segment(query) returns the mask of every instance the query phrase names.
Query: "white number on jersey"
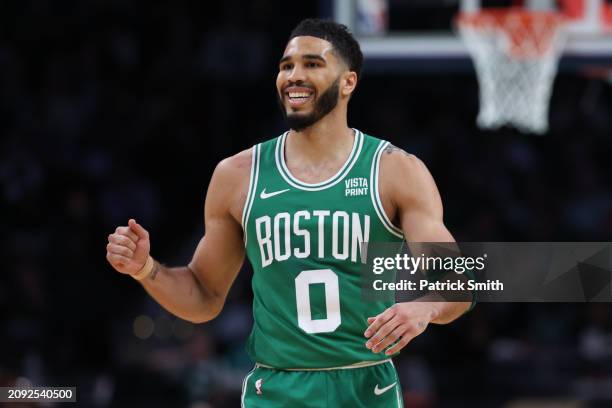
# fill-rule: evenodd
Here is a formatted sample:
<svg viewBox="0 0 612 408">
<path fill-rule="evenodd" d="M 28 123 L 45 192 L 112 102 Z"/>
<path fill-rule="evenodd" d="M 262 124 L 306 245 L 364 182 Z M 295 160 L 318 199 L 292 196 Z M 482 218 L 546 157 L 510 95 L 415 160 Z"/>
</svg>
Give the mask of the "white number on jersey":
<svg viewBox="0 0 612 408">
<path fill-rule="evenodd" d="M 335 331 L 341 323 L 338 275 L 330 269 L 319 269 L 317 270 L 306 270 L 301 272 L 295 279 L 296 301 L 297 305 L 298 325 L 307 333 L 323 333 Z M 325 298 L 327 317 L 324 319 L 312 319 L 310 300 L 310 293 L 309 286 L 312 284 L 318 284 L 323 282 L 325 291 Z"/>
</svg>

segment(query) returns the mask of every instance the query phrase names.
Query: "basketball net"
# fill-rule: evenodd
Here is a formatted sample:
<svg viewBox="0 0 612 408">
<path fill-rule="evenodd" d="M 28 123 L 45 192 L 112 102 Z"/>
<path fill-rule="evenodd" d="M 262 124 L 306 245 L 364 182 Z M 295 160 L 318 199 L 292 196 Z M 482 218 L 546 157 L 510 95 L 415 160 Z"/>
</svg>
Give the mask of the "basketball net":
<svg viewBox="0 0 612 408">
<path fill-rule="evenodd" d="M 560 13 L 525 10 L 521 8 L 512 7 L 504 9 L 485 9 L 474 13 L 465 12 L 458 15 L 456 21 L 459 32 L 465 43 L 472 58 L 478 77 L 480 100 L 480 108 L 477 120 L 478 126 L 483 129 L 495 129 L 505 125 L 514 125 L 519 131 L 543 134 L 548 130 L 548 110 L 552 88 L 565 38 L 561 29 L 565 18 Z"/>
</svg>

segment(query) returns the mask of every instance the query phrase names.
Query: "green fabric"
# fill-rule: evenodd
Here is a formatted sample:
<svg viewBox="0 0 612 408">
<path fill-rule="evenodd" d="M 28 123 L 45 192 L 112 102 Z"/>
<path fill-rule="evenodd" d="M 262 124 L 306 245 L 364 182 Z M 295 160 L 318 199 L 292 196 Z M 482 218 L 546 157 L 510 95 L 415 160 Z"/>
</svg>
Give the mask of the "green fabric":
<svg viewBox="0 0 612 408">
<path fill-rule="evenodd" d="M 404 236 L 382 213 L 377 189 L 378 161 L 387 142 L 356 132 L 352 153 L 344 166 L 335 176 L 322 183 L 308 184 L 293 178 L 284 164 L 284 150 L 285 134 L 256 146 L 249 191 L 243 217 L 247 255 L 254 272 L 252 281 L 254 325 L 246 348 L 254 361 L 277 368 L 322 368 L 348 365 L 363 361 L 384 360 L 389 356 L 373 353 L 365 347 L 364 332 L 367 326 L 367 317 L 379 314 L 394 302 L 363 300 L 361 294 L 362 242 L 402 242 Z"/>
<path fill-rule="evenodd" d="M 396 371 L 392 363 L 388 362 L 373 366 L 361 368 L 328 370 L 322 371 L 285 371 L 260 367 L 253 370 L 245 379 L 243 383 L 242 408 L 331 408 L 340 407 L 363 408 L 403 408 L 401 388 Z"/>
</svg>

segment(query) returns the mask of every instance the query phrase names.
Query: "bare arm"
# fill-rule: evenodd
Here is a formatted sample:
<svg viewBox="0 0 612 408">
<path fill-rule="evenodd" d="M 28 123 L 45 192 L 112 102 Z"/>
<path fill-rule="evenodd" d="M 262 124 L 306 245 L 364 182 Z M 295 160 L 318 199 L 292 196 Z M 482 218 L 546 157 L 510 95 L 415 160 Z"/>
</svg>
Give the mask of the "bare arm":
<svg viewBox="0 0 612 408">
<path fill-rule="evenodd" d="M 380 190 L 385 211 L 401 225 L 406 240 L 410 243 L 435 242 L 454 242 L 454 239 L 443 223 L 443 209 L 439 192 L 429 171 L 419 159 L 391 145 L 385 151 L 381 160 L 381 180 Z M 445 324 L 454 320 L 463 314 L 470 306 L 470 302 L 445 302 L 430 295 L 415 302 L 397 303 L 377 316 L 368 319 L 369 326 L 364 336 L 371 339 L 365 344 L 375 352 L 381 352 L 396 341 L 398 342 L 385 353 L 390 355 L 399 351 L 413 338 L 422 333 L 429 323 Z M 393 177 L 390 175 L 403 175 Z"/>
<path fill-rule="evenodd" d="M 443 219 L 443 208 L 440 195 L 432 176 L 422 161 L 415 156 L 408 154 L 402 150 L 392 146 L 387 150 L 390 160 L 386 163 L 391 171 L 396 171 L 406 175 L 406 179 L 398 181 L 398 177 L 392 180 L 395 185 L 393 198 L 395 202 L 404 235 L 409 243 L 450 242 L 456 242 L 444 224 Z M 433 299 L 432 307 L 435 316 L 430 322 L 442 324 L 451 322 L 463 314 L 470 306 L 470 302 L 444 302 L 439 299 Z"/>
<path fill-rule="evenodd" d="M 220 313 L 230 288 L 243 263 L 245 254 L 242 236 L 242 228 L 238 220 L 246 193 L 244 179 L 248 184 L 250 161 L 249 151 L 222 161 L 216 168 L 207 192 L 204 214 L 205 222 L 205 235 L 200 241 L 188 266 L 168 268 L 155 262 L 152 270 L 146 278 L 140 281 L 145 289 L 156 301 L 170 312 L 181 318 L 194 322 L 204 322 L 213 319 Z M 119 227 L 114 234 L 110 234 L 107 249 L 107 259 L 117 271 L 135 276 L 144 267 L 149 255 L 149 233 L 141 226 L 131 219 L 127 227 Z"/>
</svg>

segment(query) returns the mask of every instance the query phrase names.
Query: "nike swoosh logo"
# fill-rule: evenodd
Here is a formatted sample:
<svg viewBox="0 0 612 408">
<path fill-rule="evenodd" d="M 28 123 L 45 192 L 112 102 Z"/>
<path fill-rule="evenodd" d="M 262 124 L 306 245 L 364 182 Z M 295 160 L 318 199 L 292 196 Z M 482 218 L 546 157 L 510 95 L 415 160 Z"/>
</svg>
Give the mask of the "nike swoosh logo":
<svg viewBox="0 0 612 408">
<path fill-rule="evenodd" d="M 378 384 L 376 385 L 374 390 L 374 394 L 378 396 L 384 393 L 396 385 L 397 382 L 395 382 L 381 389 L 378 388 Z"/>
<path fill-rule="evenodd" d="M 261 192 L 260 197 L 263 200 L 286 192 L 290 190 L 291 189 L 286 189 L 268 193 L 267 194 L 264 187 L 264 190 Z"/>
</svg>

